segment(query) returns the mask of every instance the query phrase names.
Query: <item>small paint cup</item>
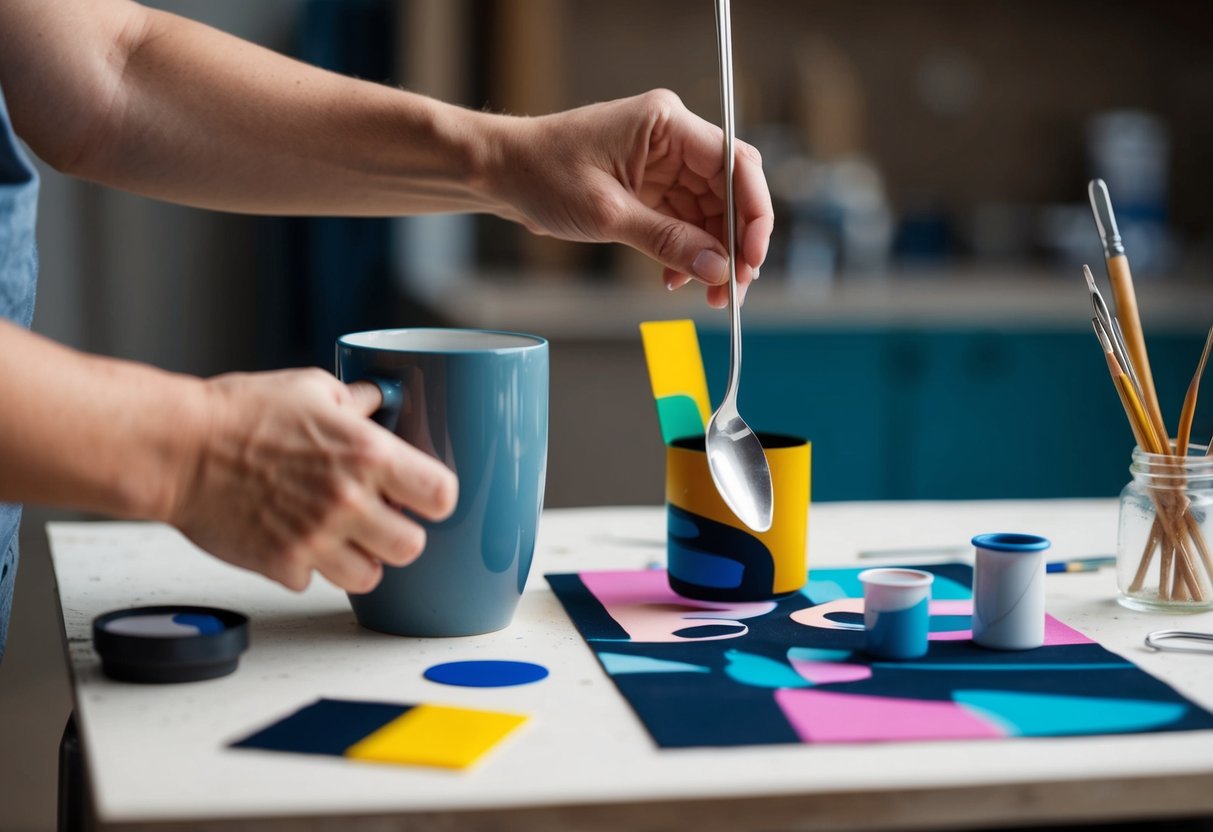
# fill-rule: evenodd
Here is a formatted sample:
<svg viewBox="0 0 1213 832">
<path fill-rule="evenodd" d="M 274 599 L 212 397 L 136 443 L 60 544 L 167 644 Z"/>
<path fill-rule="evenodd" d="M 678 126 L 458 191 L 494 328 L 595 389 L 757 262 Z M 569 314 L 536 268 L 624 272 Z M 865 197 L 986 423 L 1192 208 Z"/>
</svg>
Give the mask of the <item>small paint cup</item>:
<svg viewBox="0 0 1213 832">
<path fill-rule="evenodd" d="M 931 573 L 920 570 L 904 568 L 878 568 L 862 571 L 858 577 L 863 587 L 864 599 L 864 620 L 867 652 L 876 657 L 897 660 L 919 658 L 927 653 L 928 643 L 930 594 L 934 577 Z"/>
<path fill-rule="evenodd" d="M 973 642 L 984 647 L 1003 650 L 1026 650 L 1041 646 L 1044 641 L 1045 615 L 1045 594 L 1044 589 L 1046 569 L 1044 553 L 1051 545 L 1048 539 L 1036 535 L 1013 533 L 980 534 L 971 540 L 976 549 L 973 588 Z"/>
<path fill-rule="evenodd" d="M 676 440 L 666 447 L 667 547 L 669 584 L 673 591 L 687 598 L 729 602 L 765 601 L 795 593 L 805 584 L 807 575 L 807 528 L 810 498 L 811 445 L 805 438 L 758 432 L 771 472 L 774 501 L 772 526 L 767 532 L 753 532 L 726 506 L 710 476 L 703 435 Z"/>
</svg>

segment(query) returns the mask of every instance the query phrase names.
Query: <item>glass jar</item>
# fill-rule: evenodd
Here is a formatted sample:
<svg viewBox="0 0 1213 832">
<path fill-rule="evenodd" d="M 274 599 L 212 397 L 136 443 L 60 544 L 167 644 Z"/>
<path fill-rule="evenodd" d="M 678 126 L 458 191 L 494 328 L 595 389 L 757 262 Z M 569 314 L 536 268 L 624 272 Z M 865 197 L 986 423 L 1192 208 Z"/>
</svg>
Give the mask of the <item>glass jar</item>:
<svg viewBox="0 0 1213 832">
<path fill-rule="evenodd" d="M 1206 446 L 1191 445 L 1185 458 L 1149 453 L 1134 447 L 1130 469 L 1133 478 L 1121 492 L 1120 503 L 1117 560 L 1119 600 L 1123 606 L 1145 611 L 1196 612 L 1213 609 L 1213 456 L 1206 455 Z"/>
</svg>

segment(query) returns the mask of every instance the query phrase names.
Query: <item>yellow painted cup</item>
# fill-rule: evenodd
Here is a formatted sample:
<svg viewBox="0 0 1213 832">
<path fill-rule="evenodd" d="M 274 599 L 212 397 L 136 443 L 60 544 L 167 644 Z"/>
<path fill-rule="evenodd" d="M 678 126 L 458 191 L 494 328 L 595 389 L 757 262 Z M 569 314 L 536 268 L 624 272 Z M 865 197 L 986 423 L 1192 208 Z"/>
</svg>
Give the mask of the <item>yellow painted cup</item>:
<svg viewBox="0 0 1213 832">
<path fill-rule="evenodd" d="M 807 536 L 810 493 L 811 445 L 806 439 L 785 435 L 758 433 L 771 471 L 774 502 L 772 527 L 765 533 L 754 533 L 737 518 L 720 497 L 710 475 L 702 436 L 676 440 L 666 447 L 666 495 L 668 522 L 668 572 L 671 589 L 684 597 L 717 601 L 765 601 L 795 592 L 805 584 L 807 572 Z"/>
</svg>

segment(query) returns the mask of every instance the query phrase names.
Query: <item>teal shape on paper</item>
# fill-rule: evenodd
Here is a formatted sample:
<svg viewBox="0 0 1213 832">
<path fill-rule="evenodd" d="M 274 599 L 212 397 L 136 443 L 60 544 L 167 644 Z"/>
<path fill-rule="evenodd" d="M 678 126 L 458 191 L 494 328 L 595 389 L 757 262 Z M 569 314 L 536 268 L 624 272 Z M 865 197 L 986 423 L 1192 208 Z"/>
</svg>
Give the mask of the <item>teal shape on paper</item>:
<svg viewBox="0 0 1213 832">
<path fill-rule="evenodd" d="M 948 615 L 931 615 L 929 619 L 929 632 L 954 632 L 972 629 L 972 618 L 968 615 Z"/>
<path fill-rule="evenodd" d="M 863 588 L 858 576 L 865 568 L 837 568 L 814 570 L 800 592 L 816 605 L 846 598 L 863 598 Z M 943 575 L 936 574 L 931 587 L 931 599 L 936 600 L 968 600 L 972 598 L 970 589 L 954 580 Z M 963 627 L 956 627 L 952 629 L 966 629 L 970 626 L 967 622 Z"/>
<path fill-rule="evenodd" d="M 710 673 L 710 668 L 683 662 L 657 659 L 645 656 L 600 652 L 598 657 L 609 675 L 616 675 L 636 673 L 666 673 L 675 672 Z"/>
<path fill-rule="evenodd" d="M 1165 703 L 1136 700 L 987 690 L 958 690 L 953 693 L 954 701 L 996 722 L 1011 734 L 1021 736 L 1058 736 L 1145 731 L 1161 728 L 1180 719 L 1188 709 L 1187 704 L 1170 702 Z"/>
<path fill-rule="evenodd" d="M 969 588 L 945 576 L 936 574 L 931 587 L 931 599 L 936 600 L 969 600 L 972 596 Z M 964 627 L 958 627 L 954 629 L 966 629 L 970 626 L 965 616 L 966 623 Z"/>
<path fill-rule="evenodd" d="M 815 605 L 827 603 L 831 601 L 852 597 L 841 584 L 833 580 L 822 580 L 810 578 L 800 592 L 805 596 Z"/>
<path fill-rule="evenodd" d="M 812 685 L 786 664 L 766 657 L 737 650 L 728 650 L 725 654 L 727 664 L 725 670 L 728 676 L 739 683 L 762 688 L 804 688 Z"/>
<path fill-rule="evenodd" d="M 663 442 L 668 445 L 679 439 L 705 435 L 703 417 L 694 399 L 684 394 L 678 394 L 657 399 L 656 403 Z"/>
<path fill-rule="evenodd" d="M 845 662 L 852 656 L 853 651 L 846 650 L 804 647 L 791 647 L 787 652 L 787 656 L 790 661 L 815 662 Z"/>
</svg>

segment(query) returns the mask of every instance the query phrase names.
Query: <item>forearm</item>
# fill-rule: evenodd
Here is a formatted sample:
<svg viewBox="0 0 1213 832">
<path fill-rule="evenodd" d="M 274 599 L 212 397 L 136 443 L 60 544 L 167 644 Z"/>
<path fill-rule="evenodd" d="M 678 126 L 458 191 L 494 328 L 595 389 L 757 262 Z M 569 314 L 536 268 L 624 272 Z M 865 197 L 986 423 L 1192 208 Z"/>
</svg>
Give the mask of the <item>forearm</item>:
<svg viewBox="0 0 1213 832">
<path fill-rule="evenodd" d="M 39 154 L 68 172 L 153 197 L 210 208 L 251 213 L 389 215 L 443 211 L 506 211 L 490 185 L 500 136 L 515 119 L 462 109 L 411 93 L 326 72 L 185 19 L 118 0 L 88 1 L 69 14 L 62 10 L 76 4 L 41 0 L 6 0 L 9 33 L 0 44 L 0 76 L 18 129 Z M 66 108 L 90 113 L 88 119 L 60 112 Z M 26 28 L 27 37 L 17 38 L 11 32 Z"/>
<path fill-rule="evenodd" d="M 192 465 L 205 423 L 201 420 L 202 382 L 191 377 L 172 374 L 141 365 L 86 355 L 66 348 L 0 319 L 0 501 L 19 501 L 87 510 L 120 517 L 165 520 L 176 498 L 175 483 L 184 481 L 183 468 Z"/>
</svg>

